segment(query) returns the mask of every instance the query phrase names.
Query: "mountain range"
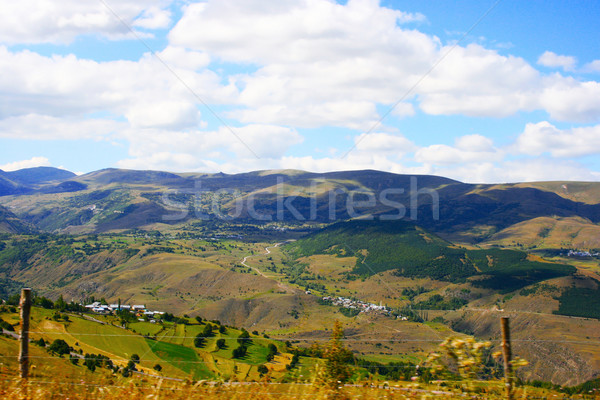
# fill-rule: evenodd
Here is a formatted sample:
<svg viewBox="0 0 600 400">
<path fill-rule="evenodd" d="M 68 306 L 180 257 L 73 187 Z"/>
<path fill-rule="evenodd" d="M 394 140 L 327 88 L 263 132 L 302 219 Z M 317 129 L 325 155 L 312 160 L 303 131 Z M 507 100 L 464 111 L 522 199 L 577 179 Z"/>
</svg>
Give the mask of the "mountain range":
<svg viewBox="0 0 600 400">
<path fill-rule="evenodd" d="M 354 217 L 367 218 L 409 219 L 449 240 L 467 243 L 525 243 L 529 246 L 544 246 L 544 241 L 556 245 L 589 248 L 600 247 L 597 224 L 600 220 L 600 182 L 543 182 L 500 184 L 469 184 L 442 177 L 425 175 L 403 175 L 371 170 L 315 173 L 293 170 L 258 171 L 231 175 L 220 173 L 212 174 L 106 169 L 78 176 L 70 172 L 50 167 L 39 167 L 10 172 L 0 172 L 0 205 L 4 206 L 0 215 L 0 230 L 16 232 L 31 228 L 49 232 L 94 233 L 136 228 L 167 230 L 196 220 L 213 219 L 228 221 L 298 223 L 329 223 Z M 354 207 L 347 207 L 350 200 Z"/>
</svg>

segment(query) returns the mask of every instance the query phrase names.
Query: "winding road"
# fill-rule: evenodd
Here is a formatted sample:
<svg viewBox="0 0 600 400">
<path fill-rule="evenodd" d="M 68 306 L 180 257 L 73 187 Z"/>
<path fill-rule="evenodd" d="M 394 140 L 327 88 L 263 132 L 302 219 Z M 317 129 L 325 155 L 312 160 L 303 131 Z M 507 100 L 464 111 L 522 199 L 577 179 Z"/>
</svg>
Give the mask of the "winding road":
<svg viewBox="0 0 600 400">
<path fill-rule="evenodd" d="M 251 269 L 261 276 L 268 279 L 273 280 L 277 282 L 278 287 L 286 292 L 294 294 L 300 293 L 301 292 L 297 289 L 284 284 L 284 283 L 280 282 L 269 276 L 256 267 L 247 264 L 247 258 L 259 256 L 257 255 L 248 255 L 243 258 L 240 263 L 244 266 Z M 294 241 L 294 238 L 286 241 L 275 244 L 271 246 L 265 247 L 265 253 L 258 255 L 268 255 L 272 253 L 270 249 L 275 248 L 283 244 Z"/>
</svg>

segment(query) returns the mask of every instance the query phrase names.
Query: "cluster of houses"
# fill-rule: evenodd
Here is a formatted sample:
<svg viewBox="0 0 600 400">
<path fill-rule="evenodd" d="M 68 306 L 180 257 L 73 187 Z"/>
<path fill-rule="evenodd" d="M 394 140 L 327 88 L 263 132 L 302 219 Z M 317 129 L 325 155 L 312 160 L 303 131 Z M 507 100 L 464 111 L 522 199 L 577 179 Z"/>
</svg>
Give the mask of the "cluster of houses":
<svg viewBox="0 0 600 400">
<path fill-rule="evenodd" d="M 368 303 L 360 300 L 355 300 L 347 298 L 341 297 L 333 297 L 327 296 L 322 298 L 325 302 L 331 303 L 333 305 L 351 309 L 355 309 L 365 313 L 376 313 L 384 315 L 390 315 L 391 311 L 388 307 L 381 305 L 377 305 L 372 303 Z"/>
<path fill-rule="evenodd" d="M 100 314 L 109 314 L 121 310 L 128 311 L 137 316 L 142 321 L 144 317 L 149 318 L 154 318 L 159 317 L 164 314 L 164 312 L 158 311 L 153 311 L 147 310 L 145 305 L 134 305 L 112 304 L 102 304 L 99 302 L 95 302 L 84 306 L 87 310 Z"/>
<path fill-rule="evenodd" d="M 596 257 L 600 256 L 600 253 L 596 252 L 597 253 L 592 253 L 588 251 L 569 250 L 568 254 L 566 254 L 570 257 Z"/>
</svg>

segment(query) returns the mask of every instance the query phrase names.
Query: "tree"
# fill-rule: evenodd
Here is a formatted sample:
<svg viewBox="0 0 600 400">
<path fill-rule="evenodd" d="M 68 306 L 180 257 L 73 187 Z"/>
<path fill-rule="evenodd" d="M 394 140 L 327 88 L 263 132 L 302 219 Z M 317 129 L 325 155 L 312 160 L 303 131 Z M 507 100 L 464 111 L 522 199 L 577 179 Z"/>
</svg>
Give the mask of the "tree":
<svg viewBox="0 0 600 400">
<path fill-rule="evenodd" d="M 195 318 L 198 323 L 198 324 L 202 324 L 203 320 L 202 317 L 198 316 L 195 317 Z"/>
<path fill-rule="evenodd" d="M 130 360 L 137 364 L 140 362 L 140 356 L 137 354 L 132 354 L 132 357 L 131 355 Z"/>
<path fill-rule="evenodd" d="M 9 323 L 8 322 L 3 320 L 0 317 L 0 333 L 2 329 L 13 332 L 15 331 L 14 327 Z"/>
<path fill-rule="evenodd" d="M 265 366 L 267 365 L 262 364 L 258 366 L 257 370 L 259 373 L 261 377 L 269 372 L 268 367 Z"/>
<path fill-rule="evenodd" d="M 273 360 L 275 355 L 278 353 L 278 349 L 277 348 L 273 343 L 269 343 L 268 348 L 268 353 L 266 357 L 267 361 L 271 361 Z"/>
<path fill-rule="evenodd" d="M 126 368 L 127 370 L 132 371 L 136 371 L 136 365 L 134 361 L 130 360 L 127 365 Z"/>
<path fill-rule="evenodd" d="M 69 354 L 71 350 L 71 347 L 62 339 L 57 339 L 53 341 L 53 343 L 49 346 L 48 350 L 53 353 L 55 353 L 61 356 L 65 354 Z"/>
<path fill-rule="evenodd" d="M 224 325 L 220 325 L 219 328 L 219 333 L 223 334 L 226 333 L 226 327 Z"/>
<path fill-rule="evenodd" d="M 232 355 L 233 358 L 241 358 L 247 355 L 247 350 L 246 346 L 240 344 L 237 348 L 233 350 Z"/>
<path fill-rule="evenodd" d="M 325 361 L 324 365 L 317 375 L 320 382 L 331 389 L 337 389 L 339 383 L 347 382 L 351 375 L 351 371 L 348 364 L 353 358 L 352 352 L 346 348 L 342 342 L 344 335 L 343 329 L 340 322 L 336 321 L 332 330 L 332 335 L 323 352 L 323 357 Z"/>
<path fill-rule="evenodd" d="M 154 365 L 153 369 L 159 372 L 162 370 L 162 366 L 161 365 L 157 363 L 157 364 Z"/>
<path fill-rule="evenodd" d="M 244 329 L 243 329 L 237 340 L 240 345 L 243 346 L 248 346 L 250 343 L 250 336 L 248 332 Z"/>
<path fill-rule="evenodd" d="M 46 309 L 51 309 L 54 307 L 54 303 L 50 300 L 45 297 L 36 297 L 33 302 L 35 306 L 36 305 Z"/>
<path fill-rule="evenodd" d="M 84 362 L 84 366 L 85 366 L 92 372 L 94 372 L 96 367 L 96 363 L 94 358 L 90 357 L 92 356 L 86 353 L 85 355 Z"/>
<path fill-rule="evenodd" d="M 194 346 L 198 348 L 204 347 L 205 343 L 205 339 L 201 332 L 194 339 Z"/>
<path fill-rule="evenodd" d="M 299 360 L 299 355 L 297 350 L 295 350 L 291 360 L 287 367 L 288 370 L 293 368 L 298 364 Z"/>
<path fill-rule="evenodd" d="M 60 311 L 63 312 L 67 309 L 67 304 L 62 295 L 60 295 L 58 299 L 54 304 L 54 307 Z"/>
<path fill-rule="evenodd" d="M 226 343 L 225 339 L 221 338 L 216 341 L 216 345 L 217 349 L 222 349 L 226 347 Z"/>
<path fill-rule="evenodd" d="M 206 338 L 211 337 L 213 336 L 212 325 L 207 323 L 201 333 L 201 335 L 205 337 Z"/>
</svg>

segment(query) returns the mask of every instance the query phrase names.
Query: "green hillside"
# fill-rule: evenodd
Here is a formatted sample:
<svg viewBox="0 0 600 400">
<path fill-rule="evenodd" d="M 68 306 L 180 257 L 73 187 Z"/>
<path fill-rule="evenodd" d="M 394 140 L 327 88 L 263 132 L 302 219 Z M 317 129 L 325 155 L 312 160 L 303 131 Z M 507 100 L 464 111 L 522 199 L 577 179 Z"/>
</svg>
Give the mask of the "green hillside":
<svg viewBox="0 0 600 400">
<path fill-rule="evenodd" d="M 396 275 L 418 278 L 428 278 L 453 282 L 461 282 L 471 277 L 473 285 L 505 292 L 513 291 L 537 282 L 574 273 L 576 269 L 572 266 L 527 260 L 527 253 L 514 250 L 491 249 L 483 250 L 469 250 L 455 246 L 433 234 L 409 222 L 403 221 L 371 221 L 355 220 L 334 224 L 286 246 L 291 258 L 296 259 L 316 254 L 333 254 L 337 256 L 357 256 L 356 264 L 351 273 L 368 276 L 392 269 Z"/>
<path fill-rule="evenodd" d="M 38 341 L 43 338 L 48 352 L 40 363 L 57 355 L 49 351 L 49 345 L 56 340 L 64 340 L 71 349 L 72 354 L 98 354 L 109 358 L 121 373 L 134 354 L 139 356 L 135 371 L 150 375 L 161 375 L 173 378 L 250 380 L 260 378 L 258 366 L 266 366 L 274 379 L 283 378 L 292 368 L 287 366 L 292 358 L 292 350 L 285 343 L 258 336 L 237 328 L 223 325 L 219 322 L 172 316 L 154 321 L 139 322 L 131 315 L 134 321 L 123 327 L 119 317 L 112 315 L 89 315 L 59 310 L 49 301 L 45 308 L 33 307 L 31 319 L 32 340 L 39 347 Z M 16 324 L 19 318 L 13 307 L 1 306 L 0 317 L 5 326 Z M 234 356 L 234 349 L 240 347 L 246 348 L 243 355 Z M 205 338 L 199 347 L 194 339 L 198 336 Z M 81 369 L 86 369 L 83 362 L 74 364 Z M 220 348 L 215 344 L 219 340 L 225 344 Z M 248 335 L 248 339 L 239 339 L 243 335 Z M 212 332 L 205 337 L 207 329 Z M 160 369 L 156 370 L 155 365 L 160 365 Z"/>
</svg>

